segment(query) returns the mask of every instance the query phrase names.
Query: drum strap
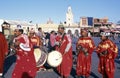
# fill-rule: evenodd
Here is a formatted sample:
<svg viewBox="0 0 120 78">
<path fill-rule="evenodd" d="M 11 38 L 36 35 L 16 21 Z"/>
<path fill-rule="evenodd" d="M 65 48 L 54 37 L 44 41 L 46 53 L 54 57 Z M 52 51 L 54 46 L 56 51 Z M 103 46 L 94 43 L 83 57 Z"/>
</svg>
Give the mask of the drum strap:
<svg viewBox="0 0 120 78">
<path fill-rule="evenodd" d="M 62 37 L 62 41 L 63 41 L 64 37 L 66 34 L 65 32 Z"/>
<path fill-rule="evenodd" d="M 62 36 L 59 46 L 60 48 L 62 41 L 63 43 L 64 37 L 66 34 L 65 32 Z"/>
</svg>

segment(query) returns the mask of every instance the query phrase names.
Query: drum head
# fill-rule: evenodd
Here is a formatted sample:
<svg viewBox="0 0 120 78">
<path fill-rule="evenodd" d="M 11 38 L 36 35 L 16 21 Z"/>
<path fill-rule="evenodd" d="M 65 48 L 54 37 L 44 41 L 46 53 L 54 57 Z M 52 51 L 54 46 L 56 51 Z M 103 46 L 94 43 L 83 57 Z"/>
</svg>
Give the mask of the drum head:
<svg viewBox="0 0 120 78">
<path fill-rule="evenodd" d="M 36 64 L 37 67 L 43 66 L 45 63 L 47 59 L 47 54 L 45 52 L 41 52 L 41 56 Z"/>
<path fill-rule="evenodd" d="M 50 66 L 55 67 L 59 66 L 61 64 L 62 60 L 62 54 L 59 52 L 57 51 L 53 51 L 49 53 L 48 56 L 47 61 Z"/>
<path fill-rule="evenodd" d="M 41 56 L 41 50 L 39 49 L 34 49 L 34 53 L 36 64 L 38 62 Z"/>
</svg>

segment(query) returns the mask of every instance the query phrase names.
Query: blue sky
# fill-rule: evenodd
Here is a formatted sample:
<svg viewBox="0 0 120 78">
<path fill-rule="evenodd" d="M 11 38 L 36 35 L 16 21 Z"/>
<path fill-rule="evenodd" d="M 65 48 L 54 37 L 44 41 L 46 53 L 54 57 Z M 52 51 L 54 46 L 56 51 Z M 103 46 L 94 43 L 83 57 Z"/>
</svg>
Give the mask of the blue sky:
<svg viewBox="0 0 120 78">
<path fill-rule="evenodd" d="M 71 5 L 74 16 L 74 22 L 79 22 L 80 18 L 80 17 L 84 16 L 91 17 L 95 17 L 102 18 L 106 16 L 110 19 L 108 20 L 111 21 L 115 23 L 119 20 L 120 20 L 120 8 L 119 10 L 120 4 L 120 0 L 0 0 L 0 19 L 17 20 L 29 21 L 32 20 L 34 24 L 35 23 L 46 23 L 46 21 L 50 18 L 52 19 L 54 23 L 64 22 L 65 20 L 67 9 L 69 5 L 70 7 Z"/>
</svg>

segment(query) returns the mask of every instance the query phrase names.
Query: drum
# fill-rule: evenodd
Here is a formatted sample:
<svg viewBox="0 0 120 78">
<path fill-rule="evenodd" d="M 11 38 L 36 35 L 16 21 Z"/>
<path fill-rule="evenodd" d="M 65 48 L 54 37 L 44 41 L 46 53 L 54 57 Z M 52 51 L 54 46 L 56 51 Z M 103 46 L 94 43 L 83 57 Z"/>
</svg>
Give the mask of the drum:
<svg viewBox="0 0 120 78">
<path fill-rule="evenodd" d="M 39 49 L 34 49 L 34 53 L 36 64 L 37 67 L 43 66 L 45 63 L 47 59 L 47 54 Z"/>
<path fill-rule="evenodd" d="M 59 66 L 61 64 L 62 60 L 62 54 L 60 52 L 56 51 L 53 51 L 48 54 L 47 62 L 50 66 L 55 67 Z"/>
</svg>

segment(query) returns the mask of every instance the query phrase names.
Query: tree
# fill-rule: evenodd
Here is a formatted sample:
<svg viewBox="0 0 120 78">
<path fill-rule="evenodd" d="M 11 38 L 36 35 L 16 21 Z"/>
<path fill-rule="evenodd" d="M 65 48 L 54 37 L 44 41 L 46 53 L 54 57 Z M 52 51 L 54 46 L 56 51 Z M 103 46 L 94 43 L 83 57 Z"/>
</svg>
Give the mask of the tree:
<svg viewBox="0 0 120 78">
<path fill-rule="evenodd" d="M 120 19 L 117 23 L 117 25 L 120 25 Z"/>
</svg>

